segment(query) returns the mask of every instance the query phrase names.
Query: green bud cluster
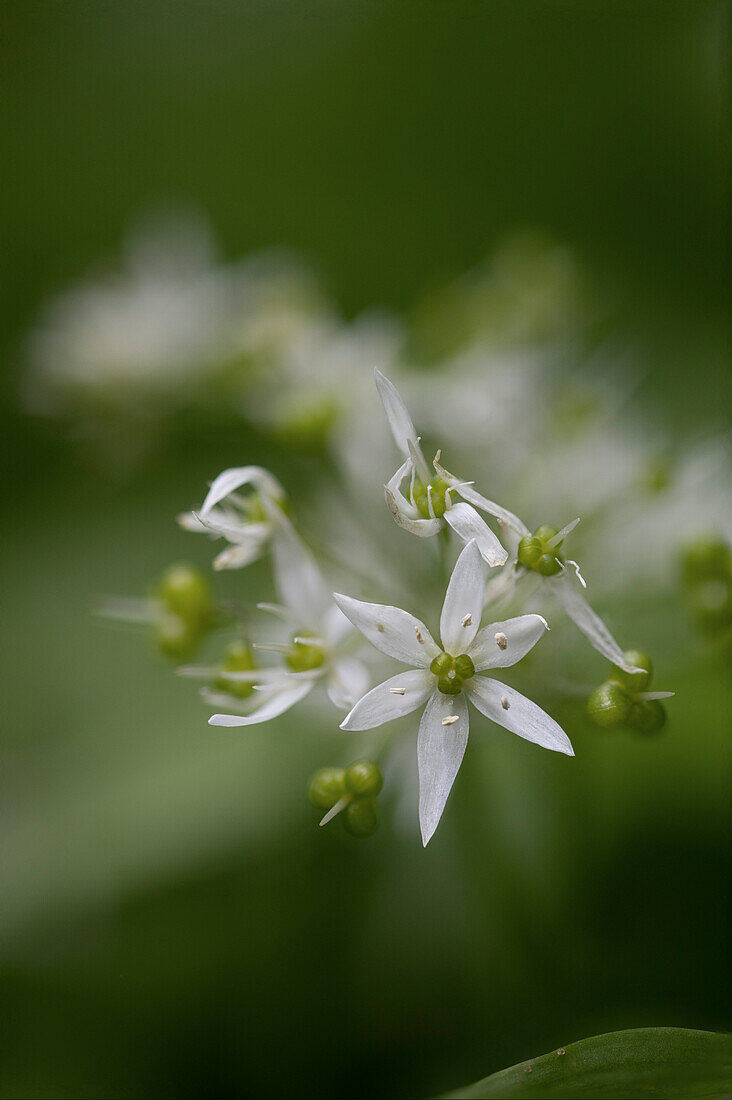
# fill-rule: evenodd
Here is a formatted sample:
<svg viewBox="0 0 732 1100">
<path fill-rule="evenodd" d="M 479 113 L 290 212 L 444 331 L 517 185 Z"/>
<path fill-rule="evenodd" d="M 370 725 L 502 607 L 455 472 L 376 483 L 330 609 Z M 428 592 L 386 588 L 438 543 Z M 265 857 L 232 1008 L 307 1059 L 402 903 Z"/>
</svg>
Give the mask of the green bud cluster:
<svg viewBox="0 0 732 1100">
<path fill-rule="evenodd" d="M 194 652 L 214 621 L 214 605 L 211 590 L 207 579 L 201 571 L 190 565 L 181 563 L 170 566 L 162 576 L 156 588 L 156 594 L 164 609 L 154 625 L 156 642 L 161 652 L 168 658 L 178 661 L 189 658 Z"/>
<path fill-rule="evenodd" d="M 383 785 L 383 776 L 377 764 L 368 760 L 358 760 L 346 768 L 326 767 L 319 770 L 312 778 L 309 788 L 310 803 L 318 809 L 326 812 L 336 806 L 337 802 L 344 801 L 344 807 L 339 815 L 343 826 L 351 835 L 361 838 L 369 837 L 376 831 L 379 821 L 375 800 Z"/>
<path fill-rule="evenodd" d="M 325 654 L 321 646 L 317 644 L 310 644 L 306 641 L 296 640 L 313 636 L 305 633 L 298 633 L 293 635 L 291 648 L 285 657 L 285 662 L 292 671 L 297 672 L 311 671 L 322 666 L 325 660 Z"/>
<path fill-rule="evenodd" d="M 562 544 L 563 540 L 550 548 L 546 545 L 558 534 L 557 528 L 545 524 L 539 526 L 531 536 L 526 536 L 520 540 L 518 548 L 518 562 L 526 568 L 548 577 L 555 575 L 561 571 L 563 564 L 563 558 L 558 553 L 558 549 Z"/>
<path fill-rule="evenodd" d="M 221 667 L 222 673 L 251 671 L 255 669 L 256 665 L 251 647 L 241 640 L 237 640 L 228 645 Z M 241 699 L 250 697 L 254 691 L 254 685 L 250 682 L 233 680 L 222 674 L 216 681 L 215 685 L 217 689 Z"/>
<path fill-rule="evenodd" d="M 666 711 L 659 700 L 646 700 L 637 698 L 637 694 L 648 690 L 653 674 L 653 663 L 648 655 L 640 651 L 625 651 L 624 656 L 627 662 L 643 670 L 636 673 L 629 673 L 613 665 L 611 678 L 593 691 L 587 700 L 587 713 L 594 723 L 604 729 L 616 728 L 624 725 L 643 733 L 656 732 L 666 723 Z"/>
<path fill-rule="evenodd" d="M 416 478 L 412 491 L 412 499 L 422 518 L 443 518 L 450 499 L 446 496 L 449 486 L 442 478 L 436 476 L 427 486 Z M 430 512 L 430 500 L 432 507 L 432 512 Z"/>
<path fill-rule="evenodd" d="M 710 635 L 717 635 L 732 628 L 732 549 L 726 541 L 713 536 L 702 536 L 687 546 L 682 558 L 682 576 L 694 618 L 700 629 Z"/>
<path fill-rule="evenodd" d="M 430 670 L 438 679 L 438 689 L 445 695 L 456 695 L 461 692 L 465 681 L 473 677 L 475 673 L 475 668 L 472 660 L 466 653 L 454 657 L 444 651 L 431 661 Z"/>
</svg>

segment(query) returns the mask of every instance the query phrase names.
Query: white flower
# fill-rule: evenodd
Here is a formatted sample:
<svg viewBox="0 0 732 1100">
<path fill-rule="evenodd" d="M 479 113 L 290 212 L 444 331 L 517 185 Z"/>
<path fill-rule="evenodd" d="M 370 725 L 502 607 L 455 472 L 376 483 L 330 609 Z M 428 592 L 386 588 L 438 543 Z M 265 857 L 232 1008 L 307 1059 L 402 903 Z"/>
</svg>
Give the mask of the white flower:
<svg viewBox="0 0 732 1100">
<path fill-rule="evenodd" d="M 261 556 L 279 529 L 290 525 L 281 510 L 286 498 L 281 485 L 266 469 L 256 466 L 227 469 L 218 475 L 212 484 L 199 512 L 185 513 L 178 517 L 180 524 L 187 530 L 208 533 L 214 538 L 223 537 L 231 544 L 214 559 L 214 569 L 240 568 Z M 245 493 L 237 492 L 245 488 Z"/>
<path fill-rule="evenodd" d="M 477 674 L 491 668 L 508 668 L 517 662 L 532 648 L 548 627 L 540 615 L 528 614 L 480 628 L 484 585 L 484 566 L 476 539 L 470 541 L 460 554 L 447 589 L 440 621 L 441 646 L 436 643 L 424 623 L 399 608 L 362 602 L 336 593 L 336 603 L 375 648 L 413 667 L 375 687 L 359 700 L 341 725 L 344 730 L 366 730 L 408 714 L 426 704 L 419 726 L 418 759 L 420 793 L 419 814 L 423 845 L 428 843 L 438 824 L 467 745 L 469 726 L 467 700 L 493 721 L 525 739 L 555 751 L 574 756 L 572 746 L 562 728 L 538 706 L 503 683 Z"/>
<path fill-rule="evenodd" d="M 436 534 L 448 524 L 463 542 L 475 540 L 481 555 L 489 566 L 500 566 L 506 561 L 507 552 L 475 508 L 479 508 L 504 522 L 517 519 L 513 515 L 473 490 L 471 484 L 451 475 L 439 465 L 439 451 L 434 461 L 434 475 L 430 472 L 408 411 L 397 389 L 380 371 L 375 370 L 375 379 L 395 442 L 406 459 L 385 487 L 387 503 L 397 524 L 419 537 L 429 537 Z M 404 495 L 401 487 L 405 480 L 409 481 L 408 496 Z M 463 500 L 453 500 L 454 495 Z"/>
<path fill-rule="evenodd" d="M 281 605 L 259 604 L 261 609 L 273 613 L 287 623 L 291 632 L 288 643 L 255 643 L 254 649 L 274 652 L 281 655 L 284 664 L 278 669 L 225 673 L 226 680 L 254 683 L 257 699 L 247 700 L 243 709 L 233 696 L 231 702 L 235 708 L 249 710 L 246 715 L 216 714 L 209 719 L 210 725 L 223 726 L 250 725 L 266 721 L 283 713 L 310 693 L 317 683 L 324 683 L 330 701 L 341 710 L 349 708 L 368 687 L 369 678 L 363 662 L 343 651 L 353 632 L 350 623 L 336 605 L 311 554 L 288 523 L 278 529 L 273 543 L 275 578 L 281 601 Z"/>
</svg>

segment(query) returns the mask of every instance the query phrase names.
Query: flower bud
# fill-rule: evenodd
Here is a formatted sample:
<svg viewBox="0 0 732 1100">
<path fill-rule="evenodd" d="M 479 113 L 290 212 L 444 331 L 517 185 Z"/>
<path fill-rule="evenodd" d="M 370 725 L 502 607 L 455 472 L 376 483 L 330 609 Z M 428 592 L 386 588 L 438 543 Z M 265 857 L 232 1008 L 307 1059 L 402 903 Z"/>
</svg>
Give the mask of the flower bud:
<svg viewBox="0 0 732 1100">
<path fill-rule="evenodd" d="M 383 787 L 383 776 L 377 764 L 368 760 L 360 760 L 350 765 L 345 772 L 345 789 L 356 798 L 375 798 Z"/>
<path fill-rule="evenodd" d="M 229 672 L 252 671 L 256 666 L 251 649 L 245 642 L 238 640 L 233 642 L 228 646 L 222 665 L 222 672 Z M 216 682 L 216 687 L 221 690 L 241 699 L 250 697 L 255 690 L 252 683 L 230 679 L 222 675 Z"/>
<path fill-rule="evenodd" d="M 201 639 L 201 634 L 196 624 L 171 612 L 167 612 L 158 619 L 154 625 L 155 640 L 160 651 L 166 658 L 175 661 L 181 661 L 190 658 L 195 651 Z"/>
<path fill-rule="evenodd" d="M 327 811 L 333 807 L 345 793 L 345 769 L 334 767 L 326 767 L 321 769 L 312 777 L 309 787 L 309 798 L 312 805 L 321 810 Z"/>
<path fill-rule="evenodd" d="M 340 816 L 344 827 L 351 835 L 361 838 L 370 837 L 378 827 L 378 814 L 374 802 L 370 799 L 358 799 L 353 801 L 348 805 Z"/>
<path fill-rule="evenodd" d="M 666 711 L 659 700 L 642 700 L 633 703 L 626 721 L 627 725 L 640 732 L 645 733 L 655 732 L 663 727 L 666 721 Z"/>
<path fill-rule="evenodd" d="M 526 536 L 520 540 L 518 547 L 518 562 L 525 567 L 532 568 L 538 563 L 544 551 L 544 545 L 541 539 L 534 536 Z"/>
<path fill-rule="evenodd" d="M 597 688 L 592 692 L 587 701 L 587 714 L 598 726 L 608 729 L 617 727 L 625 723 L 631 708 L 631 702 L 622 686 L 614 681 L 608 681 Z"/>
<path fill-rule="evenodd" d="M 202 626 L 211 618 L 213 610 L 212 596 L 207 578 L 201 571 L 190 565 L 182 563 L 170 566 L 163 575 L 157 587 L 157 595 L 169 611 L 190 623 Z"/>
<path fill-rule="evenodd" d="M 645 670 L 645 672 L 629 673 L 615 666 L 613 668 L 613 678 L 631 692 L 640 692 L 648 689 L 653 675 L 653 664 L 651 658 L 643 651 L 630 650 L 624 653 L 625 660 L 630 664 Z"/>
</svg>

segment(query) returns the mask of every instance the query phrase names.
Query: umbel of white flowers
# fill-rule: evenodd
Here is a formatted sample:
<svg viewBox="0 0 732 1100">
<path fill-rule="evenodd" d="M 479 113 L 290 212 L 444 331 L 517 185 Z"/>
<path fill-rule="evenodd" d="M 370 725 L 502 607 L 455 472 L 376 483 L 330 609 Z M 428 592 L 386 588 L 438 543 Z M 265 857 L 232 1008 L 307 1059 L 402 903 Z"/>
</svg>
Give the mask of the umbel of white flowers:
<svg viewBox="0 0 732 1100">
<path fill-rule="evenodd" d="M 427 844 L 437 827 L 466 748 L 469 730 L 468 701 L 493 721 L 521 737 L 552 750 L 574 756 L 570 740 L 558 724 L 537 705 L 502 682 L 478 674 L 486 670 L 511 667 L 533 647 L 548 627 L 541 615 L 527 614 L 480 628 L 485 580 L 483 560 L 476 540 L 471 540 L 460 554 L 448 584 L 440 620 L 440 645 L 435 641 L 424 623 L 397 607 L 362 602 L 341 594 L 334 594 L 338 606 L 376 649 L 412 667 L 375 687 L 358 701 L 341 725 L 344 730 L 367 730 L 408 714 L 424 705 L 418 733 L 419 815 L 423 844 Z"/>
<path fill-rule="evenodd" d="M 576 562 L 568 561 L 575 568 L 569 571 L 559 553 L 559 546 L 580 520 L 575 519 L 559 532 L 552 528 L 539 528 L 534 536 L 518 516 L 483 496 L 473 488 L 473 482 L 459 479 L 441 466 L 439 450 L 433 461 L 434 475 L 430 473 L 409 413 L 396 387 L 376 368 L 375 379 L 396 445 L 407 458 L 385 487 L 386 500 L 395 521 L 408 531 L 421 537 L 436 535 L 447 523 L 464 542 L 474 538 L 484 560 L 490 567 L 507 563 L 507 570 L 488 583 L 487 598 L 492 584 L 502 598 L 509 596 L 527 571 L 520 552 L 522 542 L 532 542 L 538 567 L 547 560 L 551 571 L 543 574 L 544 585 L 558 600 L 570 618 L 598 652 L 629 674 L 642 671 L 628 664 L 620 647 L 608 629 L 583 597 L 578 586 L 586 587 Z M 507 552 L 476 509 L 480 509 L 498 520 L 511 551 Z M 409 478 L 408 497 L 402 491 L 402 485 Z M 544 540 L 535 537 L 540 531 L 548 534 Z M 454 501 L 453 496 L 462 497 L 461 501 Z"/>
</svg>

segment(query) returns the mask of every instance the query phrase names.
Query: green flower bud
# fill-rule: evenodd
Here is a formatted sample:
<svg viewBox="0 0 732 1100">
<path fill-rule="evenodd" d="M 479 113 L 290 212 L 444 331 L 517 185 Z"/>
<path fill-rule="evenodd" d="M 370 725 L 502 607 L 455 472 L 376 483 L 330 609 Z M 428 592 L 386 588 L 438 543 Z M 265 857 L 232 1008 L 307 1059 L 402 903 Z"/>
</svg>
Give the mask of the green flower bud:
<svg viewBox="0 0 732 1100">
<path fill-rule="evenodd" d="M 252 652 L 249 646 L 241 640 L 233 641 L 228 647 L 222 665 L 222 671 L 238 672 L 255 670 L 256 666 Z M 221 690 L 241 699 L 250 697 L 254 691 L 253 683 L 233 680 L 222 676 L 216 682 L 216 687 Z"/>
<path fill-rule="evenodd" d="M 561 560 L 554 550 L 542 555 L 534 567 L 535 571 L 539 572 L 543 576 L 547 577 L 555 575 L 561 571 L 562 567 Z"/>
<path fill-rule="evenodd" d="M 331 809 L 345 793 L 345 772 L 343 768 L 329 767 L 321 768 L 312 778 L 309 787 L 309 798 L 312 805 L 321 810 L 326 811 Z"/>
<path fill-rule="evenodd" d="M 438 688 L 443 694 L 450 695 L 456 695 L 460 693 L 462 689 L 462 681 L 454 674 L 451 678 L 449 675 L 438 679 Z"/>
<path fill-rule="evenodd" d="M 548 542 L 558 534 L 558 529 L 555 527 L 547 524 L 543 524 L 536 529 L 533 536 L 545 544 Z M 554 549 L 557 549 L 561 544 L 561 540 Z"/>
<path fill-rule="evenodd" d="M 631 702 L 621 685 L 613 681 L 608 681 L 594 690 L 589 697 L 587 703 L 587 714 L 598 726 L 608 729 L 617 727 L 625 723 L 631 708 Z"/>
<path fill-rule="evenodd" d="M 472 678 L 475 674 L 475 670 L 474 663 L 468 654 L 462 654 L 454 659 L 454 667 L 457 677 L 462 681 Z"/>
<path fill-rule="evenodd" d="M 624 652 L 624 657 L 627 662 L 647 671 L 636 673 L 628 673 L 614 665 L 613 670 L 613 679 L 632 692 L 640 692 L 648 689 L 653 675 L 653 664 L 651 658 L 643 651 L 630 650 Z"/>
<path fill-rule="evenodd" d="M 350 765 L 345 772 L 345 785 L 348 792 L 357 798 L 375 798 L 383 787 L 383 776 L 377 764 L 368 760 L 360 760 Z"/>
<path fill-rule="evenodd" d="M 541 539 L 534 536 L 526 536 L 520 540 L 518 547 L 518 562 L 522 565 L 528 568 L 533 568 L 539 561 L 544 551 L 544 545 Z"/>
<path fill-rule="evenodd" d="M 666 721 L 666 711 L 659 700 L 642 700 L 633 703 L 626 721 L 627 725 L 640 732 L 645 733 L 654 732 L 662 728 Z"/>
<path fill-rule="evenodd" d="M 374 802 L 370 799 L 359 799 L 351 802 L 340 815 L 344 827 L 351 835 L 361 838 L 371 837 L 378 827 L 378 814 Z"/>
<path fill-rule="evenodd" d="M 154 626 L 155 640 L 160 651 L 165 657 L 174 661 L 182 661 L 191 657 L 195 651 L 201 639 L 201 634 L 196 624 L 182 618 L 178 615 L 171 612 L 167 612 L 157 620 Z"/>
<path fill-rule="evenodd" d="M 325 657 L 323 650 L 319 645 L 293 640 L 292 647 L 285 659 L 288 667 L 296 672 L 312 671 L 324 665 Z M 309 637 L 309 635 L 298 633 L 297 638 Z"/>
<path fill-rule="evenodd" d="M 169 611 L 192 624 L 202 625 L 212 618 L 213 605 L 210 587 L 207 579 L 201 571 L 190 565 L 181 563 L 170 566 L 163 575 L 157 587 L 157 595 Z"/>
<path fill-rule="evenodd" d="M 682 561 L 682 569 L 685 582 L 691 586 L 711 580 L 726 580 L 732 578 L 732 551 L 724 540 L 711 536 L 702 536 L 686 547 Z"/>
</svg>

